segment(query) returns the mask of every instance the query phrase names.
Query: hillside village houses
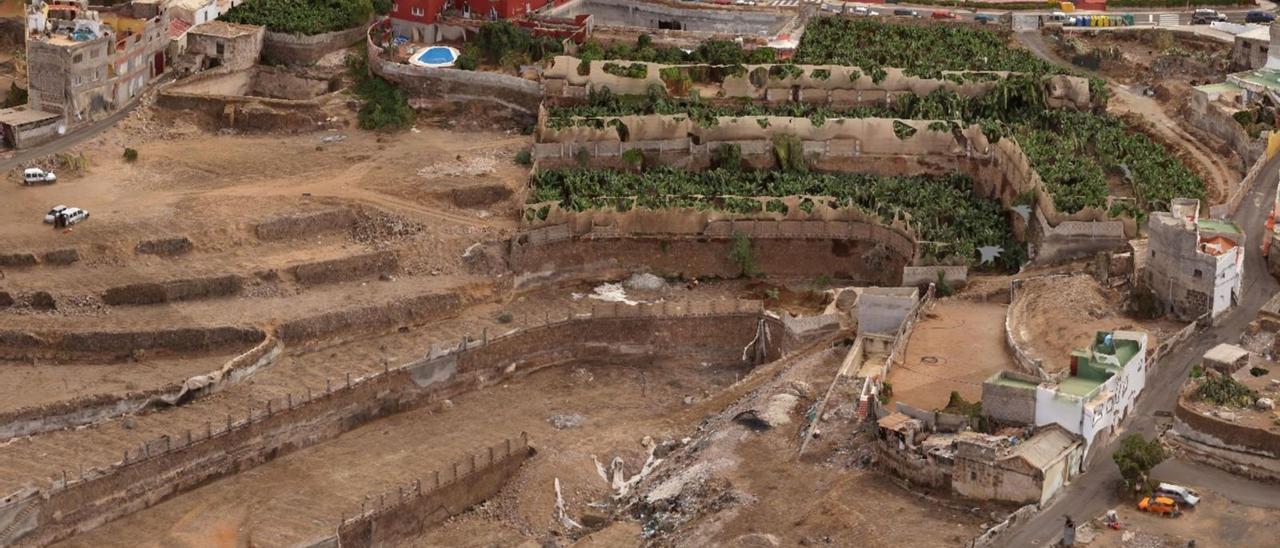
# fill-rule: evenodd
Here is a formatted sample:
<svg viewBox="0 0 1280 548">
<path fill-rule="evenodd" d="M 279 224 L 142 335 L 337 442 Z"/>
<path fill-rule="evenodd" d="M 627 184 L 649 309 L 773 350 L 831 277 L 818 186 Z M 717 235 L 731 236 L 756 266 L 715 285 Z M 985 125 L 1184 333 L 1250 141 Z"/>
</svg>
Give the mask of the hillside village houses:
<svg viewBox="0 0 1280 548">
<path fill-rule="evenodd" d="M 88 0 L 35 0 L 26 6 L 26 14 L 29 85 L 27 105 L 0 111 L 0 130 L 8 146 L 19 148 L 33 146 L 103 118 L 126 106 L 169 70 L 175 58 L 183 53 L 187 34 L 191 28 L 216 19 L 244 0 L 138 0 L 108 7 L 91 8 Z"/>
<path fill-rule="evenodd" d="M 1148 223 L 1148 248 L 1146 284 L 1167 310 L 1180 319 L 1190 321 L 1206 314 L 1216 318 L 1236 302 L 1242 290 L 1245 234 L 1231 221 L 1199 218 L 1200 201 L 1193 199 L 1174 199 L 1169 212 L 1151 212 Z"/>
<path fill-rule="evenodd" d="M 1058 424 L 1070 433 L 1083 437 L 1086 453 L 1099 442 L 1105 442 L 1114 432 L 1115 427 L 1133 410 L 1146 381 L 1148 339 L 1146 333 L 1126 331 L 1105 331 L 1096 333 L 1094 343 L 1089 348 L 1072 351 L 1069 374 L 1060 380 L 1040 380 L 1030 376 L 1002 371 L 983 383 L 982 408 L 985 415 L 999 424 L 1012 425 L 1022 424 L 1039 426 Z"/>
<path fill-rule="evenodd" d="M 395 0 L 389 15 L 393 31 L 398 35 L 404 36 L 415 42 L 430 43 L 436 42 L 436 22 L 445 12 L 455 12 L 463 18 L 488 19 L 511 19 L 528 14 L 552 2 L 548 0 Z"/>
</svg>

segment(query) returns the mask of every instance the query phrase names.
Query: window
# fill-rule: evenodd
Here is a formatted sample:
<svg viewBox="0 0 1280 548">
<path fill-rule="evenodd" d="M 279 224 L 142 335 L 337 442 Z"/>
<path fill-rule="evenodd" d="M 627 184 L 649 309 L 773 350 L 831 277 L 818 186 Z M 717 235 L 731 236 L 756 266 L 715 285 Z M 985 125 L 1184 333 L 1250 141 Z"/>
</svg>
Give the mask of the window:
<svg viewBox="0 0 1280 548">
<path fill-rule="evenodd" d="M 393 5 L 391 11 L 394 12 L 398 12 L 399 4 L 397 3 L 393 3 Z"/>
<path fill-rule="evenodd" d="M 90 51 L 90 59 L 94 59 L 98 58 L 101 52 L 99 49 L 95 48 Z"/>
<path fill-rule="evenodd" d="M 411 12 L 413 16 L 425 16 L 425 9 L 418 7 L 411 8 Z"/>
<path fill-rule="evenodd" d="M 81 53 L 77 53 L 73 58 L 73 62 L 76 63 L 80 63 L 83 59 L 83 54 Z"/>
<path fill-rule="evenodd" d="M 216 56 L 223 56 L 225 53 L 225 44 L 220 42 L 216 44 Z"/>
<path fill-rule="evenodd" d="M 971 470 L 969 476 L 970 474 L 970 481 L 975 481 L 977 480 L 977 476 L 976 471 Z"/>
<path fill-rule="evenodd" d="M 1202 278 L 1203 274 L 1201 270 L 1199 269 L 1195 269 L 1193 275 L 1194 278 L 1198 279 Z"/>
</svg>

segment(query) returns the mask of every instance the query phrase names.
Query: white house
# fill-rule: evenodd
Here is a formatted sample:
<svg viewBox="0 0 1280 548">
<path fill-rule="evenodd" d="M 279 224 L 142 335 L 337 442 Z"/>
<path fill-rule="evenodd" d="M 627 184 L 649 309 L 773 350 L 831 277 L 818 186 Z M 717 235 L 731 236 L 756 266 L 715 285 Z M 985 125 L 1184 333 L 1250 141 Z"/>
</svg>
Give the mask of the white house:
<svg viewBox="0 0 1280 548">
<path fill-rule="evenodd" d="M 1056 383 L 1041 383 L 1036 390 L 1036 425 L 1059 424 L 1069 431 L 1084 437 L 1086 452 L 1092 448 L 1095 441 L 1108 439 L 1114 432 L 1114 428 L 1132 411 L 1145 385 L 1147 338 L 1145 333 L 1126 331 L 1097 332 L 1093 346 L 1086 349 L 1074 351 L 1071 355 L 1071 375 Z"/>
</svg>

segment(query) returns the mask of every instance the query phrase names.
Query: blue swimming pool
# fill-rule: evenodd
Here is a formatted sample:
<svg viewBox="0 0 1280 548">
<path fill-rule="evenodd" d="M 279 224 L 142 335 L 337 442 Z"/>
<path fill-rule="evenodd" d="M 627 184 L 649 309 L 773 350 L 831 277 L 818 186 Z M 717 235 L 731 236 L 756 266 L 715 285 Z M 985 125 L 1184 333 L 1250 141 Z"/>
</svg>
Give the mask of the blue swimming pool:
<svg viewBox="0 0 1280 548">
<path fill-rule="evenodd" d="M 426 66 L 439 67 L 445 67 L 452 66 L 455 62 L 459 54 L 458 50 L 454 48 L 446 46 L 431 46 L 421 51 L 414 56 L 413 60 L 413 64 Z"/>
</svg>

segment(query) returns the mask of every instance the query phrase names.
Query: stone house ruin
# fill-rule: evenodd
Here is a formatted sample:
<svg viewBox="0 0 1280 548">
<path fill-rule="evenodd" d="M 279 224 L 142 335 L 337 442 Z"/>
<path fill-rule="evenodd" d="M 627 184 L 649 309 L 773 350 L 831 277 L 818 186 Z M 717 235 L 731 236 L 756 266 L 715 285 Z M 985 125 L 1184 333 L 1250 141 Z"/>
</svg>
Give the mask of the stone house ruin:
<svg viewBox="0 0 1280 548">
<path fill-rule="evenodd" d="M 1043 380 L 1012 372 L 999 372 L 984 382 L 982 394 L 983 414 L 998 424 L 1043 426 L 1057 424 L 1072 434 L 1083 437 L 1085 451 L 1090 450 L 1098 439 L 1104 440 L 1114 433 L 1114 429 L 1132 410 L 1145 385 L 1148 341 L 1145 333 L 1126 331 L 1101 331 L 1096 334 L 1092 347 L 1071 352 L 1070 373 L 1064 378 Z"/>
<path fill-rule="evenodd" d="M 1081 472 L 1085 451 L 1082 438 L 1055 424 L 1008 434 L 993 435 L 967 431 L 929 431 L 924 421 L 896 411 L 877 421 L 877 453 L 879 466 L 915 483 L 938 488 L 949 488 L 957 494 L 971 499 L 1008 501 L 1023 504 L 1044 504 Z"/>
<path fill-rule="evenodd" d="M 187 44 L 186 51 L 189 63 L 193 64 L 196 70 L 204 70 L 223 66 L 229 71 L 246 70 L 255 65 L 260 57 L 265 31 L 261 26 L 228 23 L 217 20 L 197 25 L 189 30 L 186 36 Z"/>
<path fill-rule="evenodd" d="M 1081 438 L 1057 424 L 1050 424 L 1039 428 L 1025 441 L 1010 442 L 1009 438 L 971 437 L 957 440 L 953 459 L 952 486 L 956 493 L 969 498 L 985 500 L 997 500 L 1021 503 L 1044 504 L 1080 473 L 1085 451 Z"/>
<path fill-rule="evenodd" d="M 1241 248 L 1245 234 L 1231 221 L 1199 218 L 1199 200 L 1187 199 L 1174 199 L 1170 212 L 1152 212 L 1148 224 L 1149 235 L 1145 281 L 1147 286 L 1161 302 L 1164 308 L 1178 318 L 1190 321 L 1206 314 L 1216 317 L 1226 310 L 1238 299 L 1242 287 L 1244 254 Z"/>
</svg>

